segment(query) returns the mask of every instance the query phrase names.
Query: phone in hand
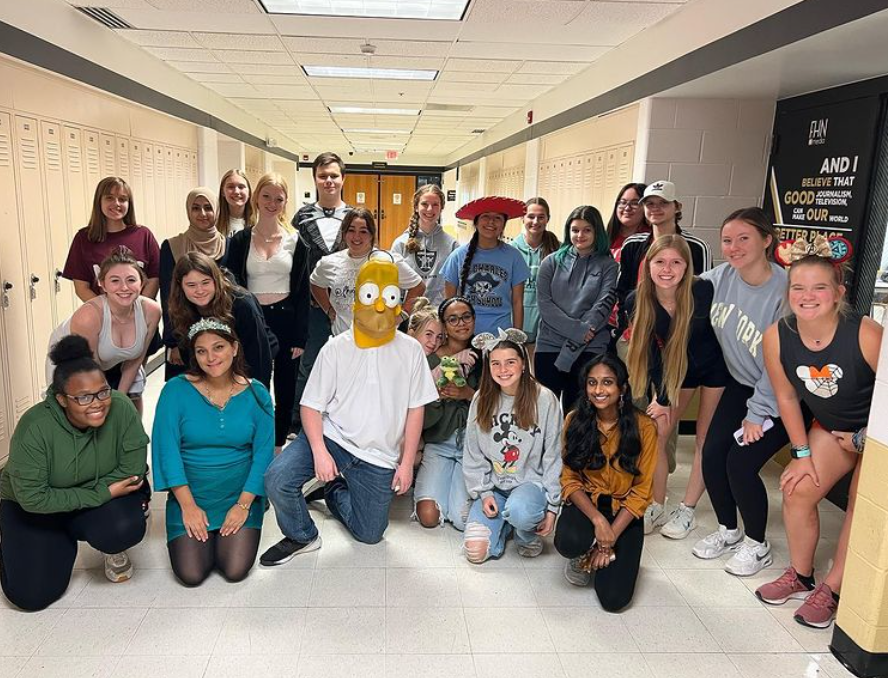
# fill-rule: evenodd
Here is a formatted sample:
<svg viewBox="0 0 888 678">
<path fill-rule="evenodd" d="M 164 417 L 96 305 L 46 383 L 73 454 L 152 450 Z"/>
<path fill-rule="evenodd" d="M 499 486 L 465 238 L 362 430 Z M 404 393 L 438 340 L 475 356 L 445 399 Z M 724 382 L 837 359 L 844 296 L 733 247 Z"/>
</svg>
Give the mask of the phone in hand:
<svg viewBox="0 0 888 678">
<path fill-rule="evenodd" d="M 741 426 L 738 430 L 734 432 L 734 438 L 738 445 L 745 446 L 744 437 L 744 428 Z M 763 433 L 767 433 L 774 425 L 773 419 L 767 418 L 763 421 L 762 428 Z"/>
</svg>

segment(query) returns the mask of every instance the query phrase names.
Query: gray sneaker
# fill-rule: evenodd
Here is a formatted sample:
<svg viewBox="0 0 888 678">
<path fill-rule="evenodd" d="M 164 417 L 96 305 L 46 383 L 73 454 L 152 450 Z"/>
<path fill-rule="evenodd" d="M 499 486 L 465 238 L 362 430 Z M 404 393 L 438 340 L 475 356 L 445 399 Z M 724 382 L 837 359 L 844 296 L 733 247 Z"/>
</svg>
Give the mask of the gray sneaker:
<svg viewBox="0 0 888 678">
<path fill-rule="evenodd" d="M 575 558 L 567 561 L 564 568 L 564 575 L 566 580 L 570 583 L 575 586 L 583 587 L 588 586 L 591 580 L 591 573 L 585 571 L 579 568 L 580 558 Z"/>
<path fill-rule="evenodd" d="M 683 502 L 670 514 L 668 522 L 660 529 L 660 534 L 668 538 L 678 540 L 686 538 L 689 534 L 696 526 L 695 509 L 686 506 Z"/>
<path fill-rule="evenodd" d="M 119 583 L 129 580 L 133 574 L 133 566 L 126 552 L 125 551 L 115 554 L 104 554 L 104 570 L 106 578 L 113 583 Z"/>
<path fill-rule="evenodd" d="M 519 543 L 517 546 L 517 550 L 519 555 L 526 558 L 533 558 L 538 556 L 542 553 L 543 547 L 543 543 L 541 538 L 537 537 L 533 540 L 525 544 Z"/>
</svg>

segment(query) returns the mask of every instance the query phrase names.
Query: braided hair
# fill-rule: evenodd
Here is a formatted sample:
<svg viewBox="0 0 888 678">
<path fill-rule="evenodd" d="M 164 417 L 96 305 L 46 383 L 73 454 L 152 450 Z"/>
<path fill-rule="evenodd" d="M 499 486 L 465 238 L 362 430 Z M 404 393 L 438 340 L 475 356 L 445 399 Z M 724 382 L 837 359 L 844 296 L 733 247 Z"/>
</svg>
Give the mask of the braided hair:
<svg viewBox="0 0 888 678">
<path fill-rule="evenodd" d="M 420 219 L 418 211 L 419 206 L 419 202 L 423 196 L 429 193 L 435 194 L 439 199 L 442 210 L 446 201 L 446 196 L 440 187 L 434 184 L 428 184 L 420 187 L 414 194 L 413 199 L 413 212 L 407 230 L 408 239 L 405 248 L 408 253 L 415 253 L 420 249 L 420 245 L 417 236 L 420 224 Z"/>
</svg>

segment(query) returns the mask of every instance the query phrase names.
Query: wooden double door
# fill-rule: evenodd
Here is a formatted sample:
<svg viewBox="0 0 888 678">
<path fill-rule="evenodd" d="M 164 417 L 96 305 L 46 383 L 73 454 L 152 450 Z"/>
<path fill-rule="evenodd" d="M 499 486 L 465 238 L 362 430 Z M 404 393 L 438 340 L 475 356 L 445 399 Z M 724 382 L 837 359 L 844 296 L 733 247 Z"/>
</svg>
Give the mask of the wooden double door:
<svg viewBox="0 0 888 678">
<path fill-rule="evenodd" d="M 413 212 L 412 200 L 416 187 L 416 177 L 412 175 L 389 175 L 358 173 L 347 173 L 343 189 L 343 201 L 354 207 L 365 207 L 373 213 L 377 225 L 379 248 L 389 249 L 396 238 L 406 229 Z"/>
</svg>

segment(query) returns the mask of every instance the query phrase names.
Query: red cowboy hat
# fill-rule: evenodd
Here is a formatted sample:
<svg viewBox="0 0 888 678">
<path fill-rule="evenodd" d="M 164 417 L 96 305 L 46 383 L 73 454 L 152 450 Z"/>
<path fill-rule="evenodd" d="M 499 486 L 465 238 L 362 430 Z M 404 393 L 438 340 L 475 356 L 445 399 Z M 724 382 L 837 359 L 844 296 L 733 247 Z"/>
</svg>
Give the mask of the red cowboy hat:
<svg viewBox="0 0 888 678">
<path fill-rule="evenodd" d="M 504 214 L 510 219 L 523 216 L 526 212 L 526 206 L 523 201 L 512 198 L 497 196 L 487 196 L 469 202 L 460 208 L 456 213 L 456 217 L 460 219 L 470 220 L 474 220 L 478 215 L 486 213 L 497 213 Z"/>
</svg>

